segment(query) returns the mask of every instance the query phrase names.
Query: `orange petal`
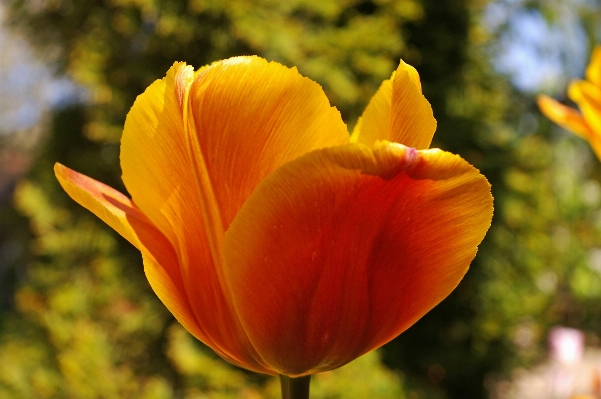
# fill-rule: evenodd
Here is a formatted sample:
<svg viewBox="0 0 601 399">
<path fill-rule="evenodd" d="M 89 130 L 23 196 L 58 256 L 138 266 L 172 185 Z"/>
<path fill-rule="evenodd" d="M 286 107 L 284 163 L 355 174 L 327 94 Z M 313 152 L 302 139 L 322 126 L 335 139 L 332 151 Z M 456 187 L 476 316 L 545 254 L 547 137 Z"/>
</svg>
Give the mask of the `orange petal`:
<svg viewBox="0 0 601 399">
<path fill-rule="evenodd" d="M 55 167 L 55 174 L 64 190 L 78 203 L 92 212 L 134 245 L 143 253 L 145 272 L 150 283 L 157 295 L 183 326 L 200 339 L 204 338 L 204 334 L 199 330 L 186 298 L 182 296 L 183 286 L 179 272 L 176 258 L 172 246 L 159 230 L 140 212 L 130 199 L 108 186 L 57 163 Z"/>
<path fill-rule="evenodd" d="M 123 180 L 135 203 L 171 242 L 177 255 L 179 270 L 184 287 L 181 294 L 188 298 L 195 318 L 204 334 L 200 339 L 224 357 L 234 359 L 233 363 L 244 364 L 245 368 L 257 371 L 267 372 L 245 334 L 234 311 L 230 298 L 216 272 L 205 227 L 201 200 L 199 196 L 193 171 L 194 165 L 189 156 L 188 142 L 184 133 L 184 113 L 189 89 L 194 75 L 192 68 L 177 62 L 169 71 L 164 79 L 155 81 L 135 102 L 127 117 L 121 143 L 121 164 L 123 172 Z"/>
<path fill-rule="evenodd" d="M 219 280 L 225 292 L 229 290 L 223 275 L 223 241 L 225 232 L 243 204 L 262 180 L 280 165 L 315 149 L 349 142 L 348 132 L 337 110 L 330 105 L 321 87 L 309 79 L 301 76 L 296 70 L 256 57 L 237 57 L 215 63 L 195 76 L 189 91 L 188 107 L 184 112 L 184 118 L 189 124 L 186 129 L 189 140 L 190 156 L 194 161 L 189 173 L 194 174 L 213 261 Z"/>
<path fill-rule="evenodd" d="M 279 373 L 296 376 L 334 369 L 391 340 L 410 326 L 448 295 L 457 285 L 465 273 L 490 225 L 492 214 L 492 198 L 488 182 L 478 171 L 459 157 L 439 150 L 416 150 L 397 144 L 377 143 L 375 150 L 356 144 L 316 151 L 282 166 L 265 180 L 247 201 L 227 232 L 225 241 L 226 271 L 233 291 L 236 308 L 249 337 L 265 361 Z"/>
<path fill-rule="evenodd" d="M 433 116 L 432 108 L 423 95 L 418 73 L 413 67 L 401 61 L 398 68 L 389 80 L 384 81 L 381 86 L 368 105 L 353 132 L 351 141 L 360 143 L 371 147 L 378 140 L 388 140 L 418 149 L 425 149 L 429 147 L 436 128 L 436 121 Z"/>
<path fill-rule="evenodd" d="M 586 79 L 598 87 L 601 87 L 601 46 L 598 45 L 594 47 L 591 57 L 591 60 L 586 70 L 585 75 Z"/>
<path fill-rule="evenodd" d="M 591 129 L 578 111 L 572 108 L 568 107 L 545 95 L 539 95 L 537 98 L 537 102 L 540 109 L 543 114 L 552 121 L 568 130 L 569 130 L 587 139 L 593 134 Z"/>
</svg>

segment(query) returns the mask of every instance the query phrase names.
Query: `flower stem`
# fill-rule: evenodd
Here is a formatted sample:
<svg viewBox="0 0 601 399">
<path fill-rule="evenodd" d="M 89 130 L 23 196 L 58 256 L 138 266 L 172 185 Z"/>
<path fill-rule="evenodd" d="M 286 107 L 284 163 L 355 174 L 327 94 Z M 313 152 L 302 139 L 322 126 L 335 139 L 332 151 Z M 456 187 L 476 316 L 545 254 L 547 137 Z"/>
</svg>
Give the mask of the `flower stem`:
<svg viewBox="0 0 601 399">
<path fill-rule="evenodd" d="M 289 376 L 280 375 L 281 389 L 282 395 L 282 399 L 309 399 L 310 379 L 311 375 L 295 378 L 287 377 Z"/>
</svg>

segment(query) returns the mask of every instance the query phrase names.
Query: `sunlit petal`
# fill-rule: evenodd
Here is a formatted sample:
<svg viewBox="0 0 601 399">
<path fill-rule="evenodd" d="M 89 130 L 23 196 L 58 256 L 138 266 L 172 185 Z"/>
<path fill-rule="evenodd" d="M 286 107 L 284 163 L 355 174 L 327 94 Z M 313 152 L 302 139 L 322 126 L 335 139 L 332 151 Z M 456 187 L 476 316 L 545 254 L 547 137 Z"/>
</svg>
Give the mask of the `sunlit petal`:
<svg viewBox="0 0 601 399">
<path fill-rule="evenodd" d="M 589 139 L 593 134 L 592 130 L 587 124 L 582 115 L 576 110 L 570 107 L 568 107 L 545 95 L 539 95 L 537 99 L 538 105 L 542 113 L 553 122 L 577 134 L 586 139 Z"/>
<path fill-rule="evenodd" d="M 418 149 L 425 149 L 429 147 L 436 129 L 436 121 L 433 116 L 433 112 L 429 103 L 422 94 L 417 71 L 411 66 L 402 61 L 396 72 L 393 82 L 393 91 L 391 115 L 391 134 L 389 140 L 395 142 Z"/>
<path fill-rule="evenodd" d="M 436 128 L 436 121 L 433 116 L 432 108 L 423 95 L 421 89 L 421 85 L 417 71 L 411 66 L 402 61 L 390 80 L 384 81 L 376 94 L 371 100 L 356 126 L 352 136 L 352 141 L 372 147 L 377 140 L 386 140 L 395 142 L 418 149 L 425 149 L 429 147 Z"/>
<path fill-rule="evenodd" d="M 180 197 L 186 195 L 186 187 L 194 182 L 187 172 L 190 166 L 183 134 L 183 125 L 182 110 L 185 92 L 193 76 L 193 68 L 182 63 L 176 63 L 168 72 L 166 77 L 153 83 L 136 100 L 127 117 L 121 143 L 121 164 L 124 182 L 135 203 L 170 240 L 178 250 L 178 226 L 181 225 L 177 207 L 173 202 L 181 202 Z M 193 214 L 194 208 L 188 213 Z"/>
<path fill-rule="evenodd" d="M 225 243 L 226 269 L 239 315 L 251 340 L 265 361 L 276 371 L 293 376 L 333 369 L 387 342 L 405 330 L 448 295 L 461 280 L 490 224 L 492 215 L 492 199 L 488 182 L 478 171 L 459 157 L 439 150 L 418 151 L 398 144 L 377 143 L 375 151 L 358 143 L 316 151 L 282 166 L 262 183 L 244 205 L 228 231 Z"/>
<path fill-rule="evenodd" d="M 376 93 L 372 98 L 359 119 L 355 127 L 351 136 L 351 141 L 363 144 L 367 146 L 371 146 L 378 140 L 390 140 L 390 116 L 392 96 L 392 79 L 394 79 L 394 72 L 390 80 L 384 80 Z"/>
<path fill-rule="evenodd" d="M 580 109 L 584 118 L 593 132 L 601 132 L 601 88 L 595 86 L 589 82 L 585 81 L 573 81 L 568 88 L 568 95 L 572 101 L 576 103 Z"/>
<path fill-rule="evenodd" d="M 204 334 L 203 342 L 248 368 L 266 372 L 259 357 L 254 350 L 240 324 L 232 306 L 228 290 L 224 288 L 215 270 L 202 211 L 202 203 L 197 190 L 195 177 L 192 172 L 194 165 L 189 156 L 188 145 L 184 132 L 183 115 L 190 85 L 194 75 L 192 68 L 177 62 L 169 71 L 164 79 L 155 81 L 143 94 L 138 97 L 127 117 L 121 143 L 121 162 L 123 173 L 123 180 L 135 203 L 161 231 L 168 238 L 176 252 L 179 271 L 185 288 L 180 292 L 186 296 Z"/>
</svg>

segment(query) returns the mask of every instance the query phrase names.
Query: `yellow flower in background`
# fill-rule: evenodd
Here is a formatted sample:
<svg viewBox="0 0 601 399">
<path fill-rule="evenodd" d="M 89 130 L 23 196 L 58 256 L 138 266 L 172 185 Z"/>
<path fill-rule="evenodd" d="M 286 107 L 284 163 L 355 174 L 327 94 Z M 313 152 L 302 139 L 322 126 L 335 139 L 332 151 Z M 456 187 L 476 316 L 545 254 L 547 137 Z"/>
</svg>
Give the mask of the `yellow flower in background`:
<svg viewBox="0 0 601 399">
<path fill-rule="evenodd" d="M 551 98 L 545 95 L 538 96 L 538 104 L 540 109 L 544 115 L 557 124 L 587 140 L 593 149 L 598 158 L 601 160 L 601 46 L 596 46 L 593 51 L 590 63 L 585 72 L 585 80 L 575 80 L 569 85 L 568 92 L 568 97 L 577 104 L 581 112 L 566 106 Z"/>
<path fill-rule="evenodd" d="M 461 282 L 492 219 L 492 198 L 486 178 L 459 156 L 429 147 L 437 123 L 423 94 L 416 70 L 402 62 L 390 80 L 385 81 L 367 107 L 351 138 L 336 108 L 331 107 L 320 86 L 292 69 L 255 57 L 237 57 L 215 63 L 196 72 L 184 63 L 176 63 L 162 80 L 157 80 L 137 99 L 127 117 L 121 143 L 122 177 L 131 199 L 109 187 L 57 163 L 56 176 L 67 193 L 125 237 L 142 252 L 146 275 L 157 296 L 191 334 L 215 350 L 226 361 L 253 371 L 297 377 L 335 369 L 395 338 L 441 301 Z"/>
</svg>

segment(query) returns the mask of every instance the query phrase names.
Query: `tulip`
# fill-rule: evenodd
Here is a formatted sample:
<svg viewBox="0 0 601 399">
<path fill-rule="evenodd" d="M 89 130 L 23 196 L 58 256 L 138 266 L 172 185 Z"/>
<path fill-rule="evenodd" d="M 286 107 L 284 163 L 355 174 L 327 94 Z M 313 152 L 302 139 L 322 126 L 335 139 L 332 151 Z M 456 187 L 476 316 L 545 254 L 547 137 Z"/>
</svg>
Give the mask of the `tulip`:
<svg viewBox="0 0 601 399">
<path fill-rule="evenodd" d="M 309 375 L 339 367 L 395 338 L 448 296 L 464 276 L 492 220 L 492 198 L 488 182 L 479 171 L 455 154 L 428 148 L 437 125 L 415 69 L 402 62 L 390 80 L 385 81 L 367 107 L 350 137 L 337 109 L 331 107 L 320 86 L 292 69 L 254 57 L 234 57 L 194 71 L 191 67 L 179 62 L 137 98 L 126 120 L 121 143 L 122 178 L 132 199 L 105 185 L 57 163 L 55 171 L 60 184 L 73 199 L 97 215 L 141 251 L 146 276 L 157 296 L 190 333 L 232 364 L 261 373 L 281 375 L 284 397 L 308 397 Z"/>
<path fill-rule="evenodd" d="M 585 80 L 575 80 L 569 85 L 568 92 L 568 97 L 577 104 L 581 112 L 566 106 L 551 98 L 545 95 L 539 95 L 537 100 L 540 109 L 544 115 L 554 122 L 588 141 L 597 156 L 601 161 L 601 46 L 596 46 L 593 51 L 590 62 L 585 72 Z"/>
</svg>

